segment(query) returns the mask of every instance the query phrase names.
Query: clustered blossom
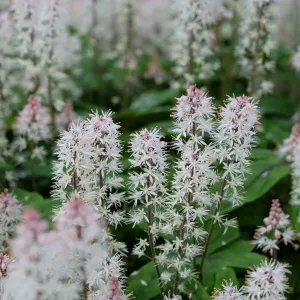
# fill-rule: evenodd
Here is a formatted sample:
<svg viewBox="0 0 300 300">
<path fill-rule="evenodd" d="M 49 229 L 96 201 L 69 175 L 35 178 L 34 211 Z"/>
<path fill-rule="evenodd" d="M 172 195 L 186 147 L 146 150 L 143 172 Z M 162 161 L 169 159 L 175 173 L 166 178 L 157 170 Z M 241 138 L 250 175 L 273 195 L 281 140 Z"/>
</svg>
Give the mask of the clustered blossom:
<svg viewBox="0 0 300 300">
<path fill-rule="evenodd" d="M 4 277 L 6 277 L 9 272 L 9 271 L 11 267 L 12 262 L 11 258 L 7 255 L 2 253 L 0 253 L 0 280 Z"/>
<path fill-rule="evenodd" d="M 282 300 L 286 299 L 285 294 L 288 290 L 289 286 L 288 282 L 287 273 L 291 273 L 288 269 L 289 265 L 275 261 L 264 261 L 261 265 L 250 271 L 248 271 L 248 275 L 246 277 L 246 283 L 240 290 L 231 283 L 225 281 L 222 285 L 223 289 L 214 291 L 213 300 L 242 300 L 251 299 Z"/>
<path fill-rule="evenodd" d="M 56 116 L 56 125 L 59 131 L 61 131 L 68 130 L 73 122 L 77 122 L 75 121 L 79 118 L 78 117 L 74 111 L 73 104 L 71 100 L 67 100 L 64 107 L 63 111 Z"/>
<path fill-rule="evenodd" d="M 291 162 L 291 166 L 292 172 L 291 171 L 292 179 L 291 200 L 290 202 L 292 206 L 300 206 L 300 160 L 299 156 L 300 150 L 300 123 L 295 123 L 292 129 L 291 135 L 286 139 L 284 140 L 284 144 L 280 147 L 279 152 L 280 155 L 285 157 L 287 161 Z M 300 221 L 300 216 L 299 219 Z"/>
<path fill-rule="evenodd" d="M 235 286 L 234 286 L 232 282 L 228 282 L 226 281 L 222 283 L 222 287 L 221 291 L 220 289 L 215 290 L 213 294 L 213 299 L 216 300 L 246 300 L 246 298 L 239 289 Z"/>
<path fill-rule="evenodd" d="M 120 285 L 120 282 L 118 278 L 112 277 L 108 282 L 106 288 L 105 295 L 99 297 L 97 300 L 127 300 L 129 299 L 127 295 L 125 295 L 123 290 Z"/>
<path fill-rule="evenodd" d="M 120 207 L 125 199 L 124 194 L 117 191 L 122 185 L 122 178 L 118 175 L 121 171 L 120 163 L 121 151 L 122 147 L 119 138 L 119 125 L 114 123 L 111 117 L 113 113 L 109 112 L 100 114 L 96 113 L 92 114 L 88 120 L 80 121 L 76 124 L 72 124 L 69 130 L 64 132 L 57 144 L 57 150 L 58 160 L 54 165 L 55 179 L 54 190 L 54 195 L 63 202 L 67 202 L 72 190 L 81 194 L 87 202 L 91 204 L 108 223 L 115 226 L 119 225 L 124 219 L 124 212 L 114 209 Z M 116 244 L 119 248 L 122 244 Z"/>
<path fill-rule="evenodd" d="M 297 235 L 295 231 L 291 229 L 290 225 L 289 215 L 284 214 L 280 206 L 279 200 L 273 200 L 269 215 L 264 221 L 265 226 L 262 226 L 257 229 L 254 236 L 254 243 L 265 252 L 270 252 L 271 256 L 275 251 L 279 250 L 278 244 L 282 242 L 286 245 L 291 243 L 296 249 L 299 246 L 294 245 L 294 241 L 297 239 Z"/>
<path fill-rule="evenodd" d="M 177 237 L 170 242 L 166 241 L 165 245 L 159 247 L 163 252 L 158 256 L 158 260 L 163 266 L 168 268 L 162 274 L 162 280 L 169 283 L 179 277 L 183 279 L 194 276 L 193 270 L 190 264 L 193 258 L 202 254 L 202 248 L 201 244 L 206 233 L 203 228 L 203 220 L 206 216 L 208 212 L 208 208 L 214 203 L 209 189 L 216 180 L 216 176 L 213 166 L 215 158 L 215 153 L 212 147 L 206 144 L 205 137 L 206 134 L 211 134 L 213 130 L 213 124 L 214 108 L 212 104 L 212 98 L 208 97 L 206 93 L 196 88 L 196 86 L 190 86 L 187 91 L 187 95 L 179 98 L 176 106 L 172 115 L 175 121 L 173 132 L 175 136 L 174 145 L 180 156 L 176 163 L 171 195 L 167 209 L 165 226 L 162 227 L 165 234 L 173 234 Z M 176 275 L 174 279 L 170 272 L 174 268 Z"/>
<path fill-rule="evenodd" d="M 243 199 L 240 187 L 242 187 L 245 180 L 244 174 L 248 172 L 249 162 L 248 158 L 251 152 L 251 148 L 256 145 L 255 132 L 255 127 L 259 121 L 259 113 L 257 104 L 253 99 L 246 96 L 240 96 L 242 97 L 233 98 L 229 97 L 226 106 L 221 108 L 220 119 L 218 122 L 218 127 L 214 137 L 220 162 L 223 167 L 223 171 L 222 178 L 225 183 L 224 195 L 224 199 L 234 204 L 238 203 Z"/>
<path fill-rule="evenodd" d="M 95 213 L 91 207 L 87 205 L 81 197 L 72 194 L 70 201 L 66 203 L 62 209 L 62 213 L 58 216 L 57 227 L 62 243 L 63 249 L 68 249 L 68 254 L 64 257 L 68 262 L 69 272 L 78 276 L 75 279 L 78 284 L 85 283 L 84 289 L 89 289 L 92 294 L 97 291 L 98 294 L 106 292 L 106 288 L 109 281 L 110 276 L 121 276 L 121 264 L 118 260 L 118 256 L 113 257 L 109 257 L 109 252 L 107 246 L 107 237 L 106 230 L 98 219 L 99 216 Z M 118 261 L 119 266 L 114 262 Z"/>
<path fill-rule="evenodd" d="M 19 101 L 18 97 L 14 91 L 14 88 L 18 86 L 21 80 L 21 77 L 19 73 L 19 64 L 15 58 L 17 54 L 15 47 L 15 42 L 13 34 L 13 23 L 11 19 L 9 11 L 4 11 L 0 13 L 0 37 L 2 44 L 0 51 L 0 96 L 1 114 L 4 116 L 9 115 L 12 111 L 12 110 Z"/>
<path fill-rule="evenodd" d="M 250 95 L 258 99 L 263 95 L 269 94 L 273 91 L 274 85 L 268 78 L 275 68 L 275 64 L 270 55 L 275 46 L 273 35 L 276 30 L 276 23 L 275 23 L 277 4 L 275 0 L 256 0 L 251 1 L 245 0 L 241 2 L 239 8 L 240 22 L 238 43 L 236 49 L 236 55 L 240 72 L 247 77 L 249 81 L 248 88 Z"/>
<path fill-rule="evenodd" d="M 136 171 L 131 172 L 129 176 L 130 188 L 130 198 L 136 206 L 141 203 L 145 206 L 146 211 L 143 209 L 136 209 L 131 212 L 130 211 L 129 220 L 134 225 L 143 221 L 147 221 L 149 238 L 148 242 L 144 240 L 140 240 L 138 244 L 134 249 L 134 253 L 140 256 L 144 254 L 147 246 L 150 245 L 152 251 L 154 251 L 153 247 L 159 231 L 159 222 L 162 217 L 162 213 L 161 210 L 164 205 L 166 193 L 166 180 L 165 176 L 167 167 L 165 149 L 167 144 L 162 140 L 162 136 L 157 129 L 151 130 L 143 129 L 140 132 L 133 134 L 130 143 L 130 149 L 131 155 L 130 160 L 132 168 Z"/>
<path fill-rule="evenodd" d="M 291 273 L 288 269 L 289 265 L 275 261 L 268 262 L 266 261 L 254 270 L 248 272 L 246 279 L 246 283 L 244 287 L 243 286 L 243 291 L 247 294 L 248 298 L 253 299 L 271 299 L 282 300 L 286 299 L 285 294 L 288 290 L 289 287 L 288 282 L 287 273 Z"/>
<path fill-rule="evenodd" d="M 144 130 L 134 135 L 130 145 L 132 166 L 142 171 L 130 174 L 130 197 L 136 206 L 141 201 L 148 210 L 148 215 L 141 207 L 129 213 L 130 220 L 134 225 L 145 220 L 150 226 L 149 239 L 140 239 L 134 252 L 140 256 L 144 254 L 145 250 L 150 246 L 154 262 L 162 271 L 157 273 L 161 284 L 168 285 L 175 280 L 175 286 L 174 293 L 177 294 L 180 280 L 192 278 L 196 273 L 192 264 L 194 258 L 206 254 L 203 250 L 203 242 L 207 234 L 203 227 L 203 223 L 211 210 L 215 209 L 213 216 L 213 222 L 217 222 L 226 228 L 236 226 L 236 222 L 219 215 L 222 199 L 228 200 L 234 205 L 241 200 L 241 188 L 249 164 L 248 159 L 251 149 L 255 144 L 255 127 L 258 122 L 259 116 L 256 103 L 250 98 L 245 96 L 234 98 L 229 98 L 228 103 L 220 109 L 219 120 L 216 119 L 216 110 L 213 105 L 212 100 L 205 92 L 193 85 L 188 88 L 187 95 L 180 97 L 172 115 L 175 121 L 175 125 L 173 129 L 174 137 L 174 146 L 181 156 L 176 162 L 174 178 L 172 184 L 172 192 L 168 194 L 164 187 L 165 169 L 165 163 L 164 144 L 160 141 L 161 137 L 156 130 L 150 131 Z M 160 233 L 174 236 L 174 240 L 166 240 L 163 244 L 155 245 L 155 237 Z M 212 194 L 212 186 L 217 182 L 221 182 L 222 189 L 220 193 Z M 163 209 L 160 209 L 161 197 L 166 199 L 163 202 Z"/>
<path fill-rule="evenodd" d="M 21 220 L 21 206 L 18 202 L 18 200 L 5 189 L 4 192 L 0 193 L 0 248 L 1 250 L 5 250 L 6 245 L 7 247 L 8 238 L 15 232 L 17 223 Z"/>
<path fill-rule="evenodd" d="M 198 78 L 202 80 L 205 79 L 210 78 L 219 67 L 219 63 L 214 56 L 215 38 L 214 32 L 210 28 L 216 21 L 212 10 L 213 6 L 208 4 L 215 1 L 197 0 L 189 0 L 183 1 L 177 0 L 173 2 L 172 6 L 175 17 L 172 26 L 173 31 L 170 46 L 170 56 L 175 65 L 174 72 L 179 81 L 183 81 L 188 84 L 190 84 Z"/>
<path fill-rule="evenodd" d="M 6 254 L 0 253 L 0 296 L 2 295 L 3 291 L 3 279 L 7 276 L 9 276 L 10 272 L 11 269 L 13 264 L 13 260 Z"/>
<path fill-rule="evenodd" d="M 288 161 L 293 161 L 295 157 L 296 153 L 295 153 L 297 145 L 299 144 L 300 140 L 300 123 L 297 123 L 293 125 L 292 131 L 290 135 L 287 139 L 284 140 L 284 144 L 283 145 L 280 149 L 280 154 L 285 157 Z"/>
<path fill-rule="evenodd" d="M 52 248 L 50 246 L 53 242 L 53 235 L 45 233 L 47 224 L 41 220 L 39 214 L 34 210 L 30 208 L 24 209 L 23 222 L 17 226 L 17 236 L 11 243 L 11 247 L 15 263 L 8 277 L 4 278 L 3 283 L 3 295 L 1 295 L 1 299 L 15 299 L 24 298 L 30 300 L 36 299 L 40 294 L 46 299 L 53 299 L 57 296 L 56 292 L 59 287 L 56 281 L 48 275 L 49 259 Z M 46 246 L 50 247 L 49 251 L 47 256 Z M 50 289 L 53 289 L 52 298 L 51 295 Z M 23 285 L 19 285 L 21 281 Z"/>
<path fill-rule="evenodd" d="M 8 146 L 8 140 L 6 136 L 6 128 L 4 118 L 3 106 L 0 100 L 0 161 L 3 161 L 5 157 L 8 153 L 7 154 Z"/>
<path fill-rule="evenodd" d="M 20 113 L 17 119 L 16 128 L 16 132 L 18 135 L 26 137 L 29 140 L 35 142 L 43 141 L 47 140 L 51 138 L 51 119 L 48 110 L 40 104 L 35 96 L 29 96 L 28 102 Z"/>
<path fill-rule="evenodd" d="M 299 46 L 297 52 L 296 52 L 292 55 L 291 62 L 292 67 L 295 71 L 299 72 L 300 70 L 300 47 Z"/>
<path fill-rule="evenodd" d="M 106 240 L 105 230 L 92 208 L 87 205 L 79 196 L 73 195 L 69 202 L 64 205 L 60 212 L 54 230 L 46 231 L 47 223 L 41 220 L 39 213 L 30 208 L 24 209 L 23 222 L 17 226 L 17 236 L 10 244 L 15 261 L 8 275 L 2 281 L 3 285 L 1 299 L 10 300 L 25 298 L 29 300 L 34 300 L 38 298 L 50 300 L 59 299 L 79 299 L 80 295 L 90 300 L 93 294 L 97 294 L 99 300 L 113 285 L 115 294 L 120 293 L 120 286 L 111 283 L 111 277 L 120 283 L 122 279 L 122 264 L 118 256 L 109 257 Z M 8 261 L 5 256 L 0 268 L 5 268 Z M 122 292 L 123 297 L 111 299 L 127 299 Z"/>
<path fill-rule="evenodd" d="M 293 156 L 291 165 L 292 171 L 292 182 L 291 201 L 291 205 L 296 206 L 300 206 L 300 154 L 299 156 L 300 150 L 300 143 L 298 142 L 294 150 L 294 156 Z"/>
<path fill-rule="evenodd" d="M 79 92 L 77 88 L 66 71 L 66 69 L 71 67 L 76 72 L 76 66 L 79 56 L 75 54 L 79 47 L 79 39 L 69 34 L 68 27 L 70 23 L 67 11 L 69 1 L 49 0 L 14 0 L 11 7 L 16 45 L 19 56 L 19 69 L 24 75 L 20 83 L 25 89 L 38 95 L 42 101 L 47 103 L 58 110 L 60 109 L 63 103 L 63 98 L 65 93 L 76 97 Z M 51 91 L 49 94 L 49 87 Z"/>
</svg>

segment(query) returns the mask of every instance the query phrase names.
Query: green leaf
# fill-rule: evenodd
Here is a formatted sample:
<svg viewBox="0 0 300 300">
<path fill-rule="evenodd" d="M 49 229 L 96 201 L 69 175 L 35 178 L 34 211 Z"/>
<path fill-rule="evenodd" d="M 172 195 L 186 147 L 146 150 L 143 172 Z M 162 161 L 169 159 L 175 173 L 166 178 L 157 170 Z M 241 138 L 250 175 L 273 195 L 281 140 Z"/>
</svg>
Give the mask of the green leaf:
<svg viewBox="0 0 300 300">
<path fill-rule="evenodd" d="M 211 298 L 204 288 L 203 285 L 199 282 L 188 282 L 190 283 L 186 283 L 184 289 L 185 294 L 192 296 L 191 300 L 200 300 L 198 299 L 205 300 L 211 300 Z"/>
<path fill-rule="evenodd" d="M 292 227 L 299 235 L 300 233 L 300 224 L 299 220 L 300 212 L 300 207 L 296 206 L 292 206 L 291 209 L 291 215 Z"/>
<path fill-rule="evenodd" d="M 150 109 L 152 110 L 154 107 L 158 107 L 159 106 L 164 105 L 167 103 L 171 103 L 172 101 L 175 97 L 177 93 L 175 90 L 169 89 L 168 90 L 162 91 L 152 91 L 144 93 L 141 95 L 131 104 L 130 109 L 133 109 L 139 111 L 146 111 Z"/>
<path fill-rule="evenodd" d="M 29 206 L 34 208 L 40 212 L 43 218 L 48 218 L 46 219 L 51 220 L 52 216 L 52 209 L 54 205 L 59 204 L 58 202 L 52 199 L 45 199 L 39 194 L 35 192 L 29 192 L 25 190 L 17 188 L 14 188 L 12 192 L 16 197 L 19 201 L 21 203 L 25 206 Z"/>
<path fill-rule="evenodd" d="M 128 279 L 128 291 L 133 292 L 133 296 L 134 296 L 136 300 L 147 300 L 159 295 L 160 292 L 159 283 L 156 272 L 153 262 L 149 262 L 149 263 L 140 268 L 139 270 L 131 274 Z"/>
<path fill-rule="evenodd" d="M 219 251 L 208 257 L 208 261 L 215 263 L 216 262 L 220 263 L 225 266 L 237 267 L 240 268 L 247 269 L 250 267 L 260 263 L 262 256 L 256 253 L 253 253 L 254 245 L 247 241 L 240 240 L 230 244 Z"/>
<path fill-rule="evenodd" d="M 290 167 L 284 162 L 273 164 L 266 164 L 263 162 L 254 162 L 251 167 L 253 171 L 252 176 L 249 177 L 245 185 L 246 192 L 245 195 L 245 199 L 244 203 L 248 203 L 252 202 L 256 200 L 262 196 L 267 192 L 280 180 L 285 177 L 289 175 Z"/>
<path fill-rule="evenodd" d="M 297 109 L 297 106 L 295 102 L 291 98 L 276 96 L 269 96 L 262 99 L 261 100 L 259 106 L 262 114 L 267 114 L 288 117 L 292 116 Z"/>
<path fill-rule="evenodd" d="M 222 289 L 222 282 L 223 284 L 225 279 L 228 282 L 232 282 L 235 286 L 239 287 L 239 282 L 235 273 L 234 269 L 230 267 L 223 267 L 216 275 L 216 279 L 214 289 Z"/>
<path fill-rule="evenodd" d="M 215 252 L 219 249 L 227 245 L 240 237 L 240 232 L 238 228 L 229 228 L 225 234 L 224 233 L 224 228 L 219 227 L 216 226 L 213 232 L 212 238 L 208 248 L 208 254 L 214 253 Z"/>
<path fill-rule="evenodd" d="M 274 143 L 275 145 L 279 145 L 282 144 L 283 140 L 289 136 L 291 131 L 292 124 L 290 120 L 279 118 L 265 118 L 261 121 L 264 131 L 264 135 L 267 141 Z"/>
<path fill-rule="evenodd" d="M 252 252 L 254 245 L 247 241 L 240 241 L 242 240 L 231 243 L 219 251 L 207 256 L 204 263 L 203 274 L 203 282 L 204 288 L 211 293 L 213 289 L 217 274 L 222 268 L 229 267 L 247 269 L 254 266 L 259 264 L 264 257 L 256 253 Z"/>
<path fill-rule="evenodd" d="M 222 213 L 227 213 L 232 211 L 238 208 L 247 203 L 250 203 L 260 198 L 265 194 L 282 179 L 287 176 L 288 176 L 290 171 L 289 164 L 283 161 L 276 157 L 274 153 L 270 153 L 270 155 L 267 159 L 256 160 L 252 162 L 250 167 L 251 173 L 247 177 L 244 187 L 245 192 L 244 194 L 245 200 L 238 206 L 234 207 L 228 202 L 223 203 L 221 209 Z"/>
<path fill-rule="evenodd" d="M 256 148 L 252 149 L 252 154 L 251 152 L 250 159 L 253 160 L 258 160 L 271 161 L 275 161 L 279 162 L 280 160 L 276 154 L 276 152 L 272 150 L 268 149 L 260 148 Z"/>
<path fill-rule="evenodd" d="M 170 130 L 173 126 L 173 122 L 171 121 L 157 121 L 159 122 L 155 122 L 147 124 L 146 127 L 148 129 L 156 128 L 160 129 L 163 134 L 167 134 L 171 133 L 171 130 Z"/>
<path fill-rule="evenodd" d="M 0 161 L 0 170 L 7 170 L 12 169 L 12 165 L 9 163 L 4 161 Z"/>
</svg>

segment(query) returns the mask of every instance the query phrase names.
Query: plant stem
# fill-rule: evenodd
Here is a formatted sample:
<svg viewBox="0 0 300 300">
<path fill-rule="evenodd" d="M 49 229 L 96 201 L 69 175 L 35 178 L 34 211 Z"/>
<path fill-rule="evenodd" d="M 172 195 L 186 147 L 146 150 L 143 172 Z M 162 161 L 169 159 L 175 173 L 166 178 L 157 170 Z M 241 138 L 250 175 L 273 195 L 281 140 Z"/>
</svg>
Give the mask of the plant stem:
<svg viewBox="0 0 300 300">
<path fill-rule="evenodd" d="M 155 247 L 154 242 L 154 238 L 152 233 L 151 232 L 151 226 L 153 225 L 152 210 L 152 204 L 148 206 L 148 213 L 147 211 L 148 217 L 148 229 L 147 227 L 148 234 L 149 244 L 153 261 L 155 266 L 156 272 L 158 277 L 159 285 L 161 293 L 161 299 L 163 299 L 163 290 L 160 282 L 161 274 L 159 268 L 157 264 Z M 149 190 L 150 186 L 150 179 L 148 175 L 147 182 L 147 187 Z"/>
<path fill-rule="evenodd" d="M 220 193 L 219 191 L 220 197 L 220 198 L 213 213 L 210 225 L 207 238 L 205 243 L 204 250 L 199 266 L 199 272 L 200 282 L 202 279 L 202 274 L 204 262 L 207 255 L 208 249 L 209 244 L 212 237 L 213 232 L 215 225 L 215 221 L 213 217 L 220 211 L 221 206 L 224 196 L 224 192 L 226 184 L 226 179 L 224 179 L 220 188 Z"/>
<path fill-rule="evenodd" d="M 34 191 L 37 191 L 36 178 L 35 180 L 34 165 L 32 156 L 34 149 L 34 142 L 31 140 L 29 140 L 29 144 L 30 154 L 29 162 L 31 171 L 32 187 Z"/>
<path fill-rule="evenodd" d="M 260 43 L 259 45 L 260 40 L 258 37 L 255 41 L 254 53 L 253 55 L 251 71 L 252 71 L 251 76 L 251 78 L 249 84 L 249 93 L 252 97 L 254 93 L 256 88 L 257 70 L 257 61 L 259 53 L 259 49 Z M 257 31 L 259 37 L 259 34 L 262 29 L 262 23 L 261 21 L 263 17 L 264 5 L 262 5 L 262 6 L 258 11 L 257 15 L 258 19 L 257 24 Z"/>
<path fill-rule="evenodd" d="M 52 133 L 54 138 L 57 136 L 57 130 L 55 118 L 55 109 L 53 104 L 52 87 L 52 78 L 50 74 L 48 74 L 48 84 L 47 88 L 48 92 L 48 104 L 50 112 L 51 120 Z"/>
<path fill-rule="evenodd" d="M 82 277 L 82 299 L 84 300 L 88 300 L 88 286 L 86 282 L 86 274 L 84 265 L 85 263 L 85 258 L 83 257 L 81 257 L 81 263 L 80 270 Z M 81 226 L 76 226 L 77 236 L 80 241 L 82 238 L 82 230 Z"/>
<path fill-rule="evenodd" d="M 185 214 L 181 228 L 180 240 L 184 240 L 185 226 L 187 222 L 187 218 Z M 175 283 L 173 291 L 173 295 L 174 295 L 178 292 L 179 276 L 179 271 L 177 270 L 176 272 Z M 193 122 L 192 127 L 192 135 L 195 136 L 196 134 L 196 124 L 197 123 Z M 193 193 L 189 192 L 187 197 L 188 199 L 188 204 L 190 207 L 192 200 L 192 194 Z M 182 258 L 182 249 L 180 246 L 179 253 L 180 258 Z M 191 177 L 193 177 L 194 173 L 194 169 L 192 169 L 191 173 Z M 195 143 L 193 146 L 193 151 L 195 152 L 196 150 Z M 193 262 L 195 266 L 196 263 L 195 258 Z M 192 113 L 194 113 L 194 110 L 192 110 Z"/>
<path fill-rule="evenodd" d="M 190 33 L 189 39 L 188 56 L 189 57 L 188 64 L 188 73 L 189 75 L 193 75 L 194 67 L 194 60 L 193 45 L 195 41 L 195 36 L 192 30 Z"/>
<path fill-rule="evenodd" d="M 273 252 L 272 258 L 275 260 L 277 260 L 277 249 L 274 249 Z"/>
<path fill-rule="evenodd" d="M 73 182 L 74 190 L 77 191 L 77 181 L 76 172 L 76 168 L 74 168 L 73 178 Z M 75 152 L 74 155 L 74 163 L 76 162 L 77 154 L 77 152 Z"/>
<path fill-rule="evenodd" d="M 127 12 L 126 19 L 126 25 L 125 23 L 127 38 L 126 43 L 123 55 L 124 55 L 124 80 L 123 101 L 123 109 L 125 109 L 129 106 L 130 102 L 129 92 L 131 84 L 132 84 L 131 80 L 132 72 L 131 68 L 132 66 L 130 65 L 134 55 L 134 49 L 133 45 L 134 35 L 134 26 L 133 9 L 133 5 L 132 0 L 127 0 L 126 7 Z"/>
</svg>

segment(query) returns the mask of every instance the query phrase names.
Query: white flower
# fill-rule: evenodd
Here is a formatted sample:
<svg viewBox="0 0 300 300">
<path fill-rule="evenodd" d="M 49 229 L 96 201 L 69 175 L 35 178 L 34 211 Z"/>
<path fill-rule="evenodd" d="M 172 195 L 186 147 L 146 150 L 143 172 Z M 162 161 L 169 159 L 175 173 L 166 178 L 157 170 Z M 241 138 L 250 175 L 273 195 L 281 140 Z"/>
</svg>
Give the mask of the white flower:
<svg viewBox="0 0 300 300">
<path fill-rule="evenodd" d="M 294 70 L 298 72 L 300 71 L 300 45 L 298 48 L 298 51 L 293 54 L 291 59 L 291 63 Z"/>
<path fill-rule="evenodd" d="M 112 113 L 110 112 L 100 114 L 96 113 L 90 115 L 89 119 L 85 121 L 79 121 L 78 124 L 72 124 L 69 130 L 64 132 L 57 144 L 57 150 L 58 160 L 54 165 L 55 176 L 54 195 L 63 201 L 68 201 L 69 189 L 75 190 L 85 197 L 85 200 L 95 206 L 100 214 L 105 217 L 106 221 L 115 226 L 124 221 L 124 212 L 113 210 L 120 207 L 125 200 L 124 194 L 117 191 L 122 185 L 122 178 L 118 175 L 121 171 L 120 162 L 122 148 L 119 138 L 119 125 L 114 123 L 111 117 Z"/>
<path fill-rule="evenodd" d="M 171 24 L 172 26 L 170 49 L 171 58 L 174 63 L 174 72 L 181 82 L 188 84 L 192 84 L 197 78 L 204 79 L 210 78 L 219 67 L 214 56 L 215 39 L 214 32 L 209 27 L 216 22 L 216 12 L 219 8 L 222 11 L 219 1 L 195 0 L 177 0 L 173 2 L 171 7 L 175 16 Z"/>
<path fill-rule="evenodd" d="M 221 110 L 217 129 L 214 135 L 214 139 L 216 144 L 216 148 L 219 154 L 219 159 L 224 171 L 222 176 L 225 182 L 224 197 L 234 205 L 238 203 L 242 200 L 241 189 L 245 180 L 244 174 L 248 172 L 249 163 L 248 159 L 251 148 L 256 144 L 255 133 L 255 127 L 258 123 L 259 119 L 259 114 L 256 102 L 251 98 L 244 96 L 233 98 L 229 97 L 226 105 Z"/>
<path fill-rule="evenodd" d="M 265 261 L 265 262 L 255 269 L 249 272 L 247 276 L 246 283 L 242 290 L 247 294 L 250 299 L 271 299 L 282 300 L 286 299 L 285 294 L 288 289 L 288 279 L 285 274 L 290 273 L 288 269 L 289 265 L 274 261 L 269 262 Z"/>
<path fill-rule="evenodd" d="M 290 224 L 289 215 L 284 214 L 280 206 L 279 200 L 273 200 L 269 215 L 264 221 L 265 227 L 261 226 L 256 230 L 253 243 L 257 245 L 258 248 L 262 248 L 263 252 L 270 252 L 271 255 L 273 255 L 274 251 L 279 250 L 278 243 L 284 242 L 285 245 L 290 244 L 297 248 L 299 247 L 293 243 L 297 238 L 297 233 L 290 228 Z"/>
<path fill-rule="evenodd" d="M 225 280 L 222 284 L 222 290 L 215 290 L 213 294 L 213 299 L 216 300 L 246 300 L 246 298 L 242 293 L 232 282 L 228 282 Z"/>
</svg>

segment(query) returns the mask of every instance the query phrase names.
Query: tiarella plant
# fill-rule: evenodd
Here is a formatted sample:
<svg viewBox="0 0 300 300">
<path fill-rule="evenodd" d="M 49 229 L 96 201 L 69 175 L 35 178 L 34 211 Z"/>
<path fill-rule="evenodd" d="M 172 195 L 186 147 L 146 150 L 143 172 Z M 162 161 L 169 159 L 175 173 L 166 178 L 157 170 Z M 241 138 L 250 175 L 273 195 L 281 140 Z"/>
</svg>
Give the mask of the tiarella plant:
<svg viewBox="0 0 300 300">
<path fill-rule="evenodd" d="M 71 125 L 70 130 L 64 132 L 57 145 L 58 160 L 54 165 L 54 196 L 58 199 L 64 202 L 69 201 L 70 195 L 73 191 L 82 195 L 87 202 L 103 217 L 106 225 L 111 224 L 115 227 L 119 225 L 124 220 L 125 214 L 122 210 L 118 209 L 126 199 L 123 193 L 119 193 L 118 190 L 122 185 L 122 179 L 119 175 L 121 169 L 119 161 L 120 159 L 121 144 L 119 138 L 119 125 L 114 123 L 111 117 L 111 112 L 100 114 L 96 113 L 92 114 L 89 119 Z M 124 249 L 124 245 L 112 241 L 111 246 L 116 250 Z"/>
<path fill-rule="evenodd" d="M 254 269 L 249 271 L 246 277 L 246 283 L 240 290 L 236 287 L 230 282 L 224 282 L 222 286 L 222 290 L 216 290 L 214 294 L 213 299 L 219 300 L 228 299 L 236 300 L 257 299 L 286 299 L 285 294 L 289 289 L 287 274 L 290 273 L 288 265 L 273 261 L 269 262 L 266 261 Z"/>
<path fill-rule="evenodd" d="M 272 58 L 272 50 L 276 47 L 274 33 L 277 27 L 275 22 L 278 8 L 277 1 L 271 0 L 255 0 L 247 1 L 241 1 L 240 8 L 240 25 L 239 32 L 240 38 L 236 49 L 236 53 L 239 67 L 248 78 L 248 93 L 257 98 L 272 93 L 275 84 L 269 79 L 273 71 L 274 73 L 275 64 Z"/>
<path fill-rule="evenodd" d="M 254 243 L 265 252 L 270 252 L 271 256 L 275 259 L 277 258 L 277 252 L 279 249 L 278 245 L 282 242 L 286 245 L 291 243 L 297 250 L 298 246 L 293 243 L 297 238 L 297 233 L 291 229 L 290 224 L 289 216 L 283 213 L 282 209 L 281 209 L 279 200 L 272 200 L 272 204 L 269 215 L 268 217 L 264 219 L 264 226 L 259 227 L 256 232 L 254 236 Z"/>
<path fill-rule="evenodd" d="M 297 0 L 2 0 L 0 4 L 0 174 L 0 238 L 0 300 L 158 300 L 267 300 L 296 299 L 300 297 L 298 262 L 300 227 L 300 128 L 299 98 L 300 44 Z"/>
</svg>

